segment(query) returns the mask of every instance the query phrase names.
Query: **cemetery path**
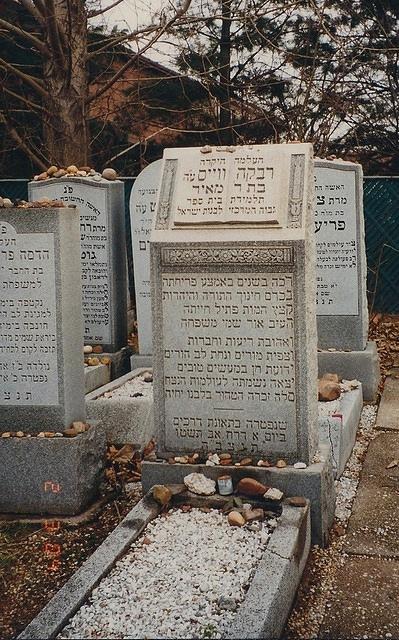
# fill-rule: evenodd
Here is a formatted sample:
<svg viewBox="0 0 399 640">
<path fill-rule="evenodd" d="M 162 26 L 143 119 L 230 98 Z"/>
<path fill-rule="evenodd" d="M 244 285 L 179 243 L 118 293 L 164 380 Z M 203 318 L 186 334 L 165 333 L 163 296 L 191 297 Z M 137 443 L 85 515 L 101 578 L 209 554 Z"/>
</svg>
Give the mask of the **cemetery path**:
<svg viewBox="0 0 399 640">
<path fill-rule="evenodd" d="M 396 393 L 392 393 L 392 379 L 387 378 L 376 423 L 369 437 L 369 446 L 364 448 L 363 465 L 347 528 L 337 521 L 333 529 L 329 547 L 324 550 L 313 548 L 305 571 L 295 607 L 286 628 L 285 639 L 294 640 L 307 638 L 330 639 L 399 639 L 399 543 L 398 539 L 399 521 L 399 431 L 392 429 L 392 415 L 399 415 L 399 384 Z M 344 475 L 339 481 L 349 487 L 351 480 Z M 360 470 L 362 461 L 361 454 L 358 460 Z"/>
</svg>

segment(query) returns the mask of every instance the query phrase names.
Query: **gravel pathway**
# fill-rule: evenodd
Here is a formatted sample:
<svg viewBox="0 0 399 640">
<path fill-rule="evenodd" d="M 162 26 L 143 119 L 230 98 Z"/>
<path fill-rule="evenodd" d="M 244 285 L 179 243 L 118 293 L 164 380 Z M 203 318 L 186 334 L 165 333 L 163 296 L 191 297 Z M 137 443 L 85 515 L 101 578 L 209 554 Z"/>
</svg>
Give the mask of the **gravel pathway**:
<svg viewBox="0 0 399 640">
<path fill-rule="evenodd" d="M 222 638 L 245 594 L 256 567 L 264 552 L 272 530 L 277 526 L 276 519 L 264 522 L 260 531 L 230 527 L 226 516 L 214 510 L 205 513 L 196 508 L 188 512 L 173 510 L 151 522 L 141 537 L 93 592 L 88 603 L 82 606 L 57 638 L 61 639 L 78 638 Z"/>
<path fill-rule="evenodd" d="M 318 638 L 320 629 L 327 607 L 331 607 L 336 591 L 336 576 L 338 568 L 343 564 L 345 556 L 343 549 L 344 537 L 358 485 L 364 458 L 370 441 L 376 437 L 377 433 L 375 426 L 377 407 L 373 405 L 364 405 L 362 412 L 355 445 L 341 477 L 335 482 L 337 494 L 335 517 L 335 523 L 332 531 L 331 542 L 327 548 L 312 547 L 307 566 L 298 594 L 296 603 L 289 619 L 283 636 L 284 640 L 309 640 Z"/>
</svg>

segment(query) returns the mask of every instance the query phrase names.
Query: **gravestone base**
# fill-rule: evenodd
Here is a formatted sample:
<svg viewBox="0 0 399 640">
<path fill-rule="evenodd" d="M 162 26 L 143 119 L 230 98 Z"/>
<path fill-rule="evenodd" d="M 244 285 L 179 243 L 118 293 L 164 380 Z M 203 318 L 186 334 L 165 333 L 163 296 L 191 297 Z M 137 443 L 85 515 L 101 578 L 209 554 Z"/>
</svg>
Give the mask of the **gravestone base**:
<svg viewBox="0 0 399 640">
<path fill-rule="evenodd" d="M 90 358 L 97 357 L 100 359 L 104 357 L 110 358 L 111 362 L 109 366 L 110 368 L 110 379 L 114 380 L 124 375 L 130 371 L 130 356 L 131 352 L 129 347 L 124 347 L 119 350 L 114 352 L 106 352 L 99 354 L 92 353 L 85 355 L 85 362 Z"/>
<path fill-rule="evenodd" d="M 346 463 L 350 456 L 356 439 L 356 435 L 360 420 L 361 413 L 363 405 L 363 397 L 361 385 L 360 387 L 344 394 L 340 400 L 341 407 L 334 416 L 319 417 L 319 442 L 330 446 L 335 477 L 339 478 L 343 473 Z"/>
<path fill-rule="evenodd" d="M 107 384 L 110 382 L 110 370 L 108 365 L 104 365 L 100 364 L 95 366 L 89 366 L 84 368 L 85 388 L 85 394 L 87 394 L 98 388 Z"/>
<path fill-rule="evenodd" d="M 109 399 L 101 397 L 106 392 L 114 391 L 125 383 L 148 370 L 144 368 L 129 373 L 86 395 L 86 413 L 88 420 L 100 421 L 108 442 L 117 445 L 132 444 L 142 449 L 154 435 L 153 397 L 120 397 Z"/>
<path fill-rule="evenodd" d="M 5 513 L 32 514 L 75 515 L 80 513 L 96 498 L 99 484 L 101 480 L 105 453 L 105 438 L 101 425 L 93 422 L 89 430 L 72 438 L 63 437 L 43 438 L 0 438 L 0 458 L 2 462 L 2 473 L 0 499 L 0 512 Z"/>
<path fill-rule="evenodd" d="M 152 355 L 143 355 L 135 353 L 131 355 L 130 360 L 131 371 L 140 368 L 152 368 L 153 364 L 153 359 Z"/>
<path fill-rule="evenodd" d="M 314 463 L 303 469 L 295 469 L 292 465 L 281 469 L 274 467 L 269 468 L 249 466 L 240 467 L 234 466 L 208 466 L 204 464 L 169 464 L 165 461 L 143 462 L 142 469 L 142 479 L 143 491 L 147 492 L 154 484 L 183 484 L 184 477 L 192 473 L 202 473 L 207 477 L 215 480 L 222 475 L 231 475 L 235 487 L 242 477 L 252 477 L 266 485 L 278 488 L 284 492 L 285 497 L 302 496 L 308 498 L 311 504 L 311 519 L 312 543 L 324 547 L 328 544 L 329 530 L 333 523 L 335 506 L 335 491 L 332 462 L 329 446 L 320 443 L 320 458 L 322 462 Z"/>
<path fill-rule="evenodd" d="M 380 375 L 379 358 L 375 342 L 369 341 L 363 351 L 322 351 L 318 352 L 318 373 L 320 378 L 325 373 L 336 373 L 344 379 L 350 380 L 355 379 L 359 380 L 362 384 L 364 402 L 375 402 L 377 398 L 378 389 L 380 381 Z"/>
</svg>

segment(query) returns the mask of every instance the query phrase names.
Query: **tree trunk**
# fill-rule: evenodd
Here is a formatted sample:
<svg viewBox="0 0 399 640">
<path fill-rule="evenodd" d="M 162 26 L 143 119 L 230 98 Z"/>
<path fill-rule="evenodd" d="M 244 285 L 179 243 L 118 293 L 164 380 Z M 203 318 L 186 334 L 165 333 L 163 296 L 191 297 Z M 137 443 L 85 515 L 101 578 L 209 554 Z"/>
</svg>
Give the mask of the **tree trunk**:
<svg viewBox="0 0 399 640">
<path fill-rule="evenodd" d="M 44 59 L 43 70 L 45 84 L 48 96 L 44 101 L 46 110 L 43 127 L 44 145 L 50 162 L 63 167 L 73 164 L 80 166 L 88 164 L 88 139 L 85 101 L 87 97 L 88 86 L 86 69 L 87 51 L 87 17 L 84 0 L 54 0 L 54 21 L 51 15 L 46 25 L 46 43 L 50 56 Z"/>
<path fill-rule="evenodd" d="M 231 0 L 221 0 L 222 4 L 222 21 L 220 47 L 220 86 L 221 94 L 219 118 L 219 126 L 221 130 L 219 134 L 222 143 L 230 145 L 235 143 L 232 127 L 231 92 Z"/>
</svg>

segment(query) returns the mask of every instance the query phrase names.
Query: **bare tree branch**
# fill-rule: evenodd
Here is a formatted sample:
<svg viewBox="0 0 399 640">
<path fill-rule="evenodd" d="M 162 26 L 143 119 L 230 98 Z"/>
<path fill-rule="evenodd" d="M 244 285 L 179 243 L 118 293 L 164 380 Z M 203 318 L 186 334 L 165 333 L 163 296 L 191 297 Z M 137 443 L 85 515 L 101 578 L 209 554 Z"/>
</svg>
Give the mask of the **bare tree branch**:
<svg viewBox="0 0 399 640">
<path fill-rule="evenodd" d="M 107 7 L 106 8 L 95 11 L 88 12 L 88 18 L 92 18 L 103 14 L 109 10 L 115 7 L 125 0 L 115 0 L 112 4 Z"/>
<path fill-rule="evenodd" d="M 0 66 L 6 69 L 12 73 L 17 76 L 32 87 L 36 91 L 41 95 L 45 97 L 48 95 L 44 87 L 44 85 L 39 79 L 35 79 L 27 74 L 21 71 L 15 66 L 0 58 Z"/>
<path fill-rule="evenodd" d="M 156 34 L 139 52 L 134 55 L 123 65 L 120 68 L 108 82 L 95 93 L 88 97 L 86 103 L 88 104 L 102 95 L 111 88 L 114 84 L 125 72 L 129 68 L 136 62 L 139 57 L 145 53 L 148 49 L 152 47 L 155 42 L 159 40 L 162 35 L 180 18 L 186 13 L 190 6 L 192 0 L 184 0 L 182 7 L 176 11 L 173 17 L 160 28 Z"/>
<path fill-rule="evenodd" d="M 34 163 L 37 167 L 43 170 L 46 170 L 47 166 L 32 150 L 23 140 L 20 135 L 17 131 L 5 118 L 4 114 L 0 113 L 0 123 L 4 124 L 6 128 L 8 134 L 26 154 Z"/>
<path fill-rule="evenodd" d="M 32 34 L 9 22 L 0 18 L 0 26 L 9 31 L 13 32 L 32 43 L 42 54 L 46 54 L 47 50 L 44 44 L 37 38 Z"/>
</svg>

